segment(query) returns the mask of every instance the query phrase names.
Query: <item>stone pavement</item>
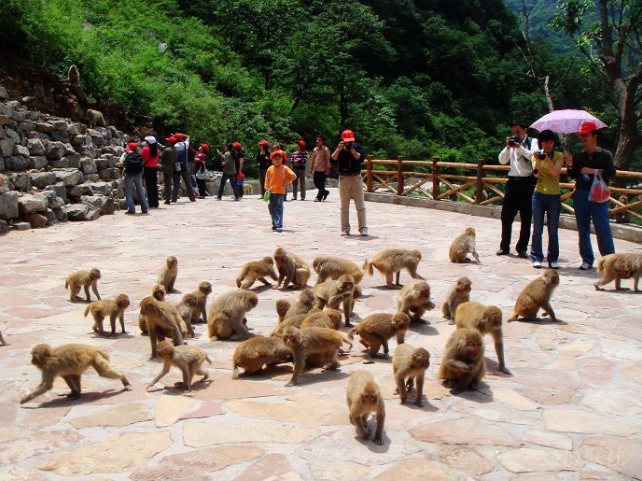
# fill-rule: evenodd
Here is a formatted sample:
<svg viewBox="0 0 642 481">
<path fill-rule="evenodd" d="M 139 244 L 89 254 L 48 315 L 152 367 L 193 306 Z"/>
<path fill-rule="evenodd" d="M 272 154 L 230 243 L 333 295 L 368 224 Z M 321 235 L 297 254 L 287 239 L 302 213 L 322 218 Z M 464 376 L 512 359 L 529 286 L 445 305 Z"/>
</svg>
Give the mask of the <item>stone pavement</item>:
<svg viewBox="0 0 642 481">
<path fill-rule="evenodd" d="M 325 203 L 287 202 L 284 233 L 271 232 L 267 205 L 251 195 L 241 202 L 201 200 L 194 204 L 184 199 L 146 215 L 126 216 L 123 211 L 90 223 L 64 223 L 45 229 L 11 233 L 0 238 L 0 326 L 10 345 L 0 348 L 0 480 L 141 480 L 164 479 L 304 480 L 323 479 L 362 480 L 435 479 L 523 480 L 642 479 L 642 294 L 594 290 L 597 271 L 578 271 L 577 232 L 561 230 L 561 283 L 551 301 L 561 322 L 514 322 L 504 327 L 506 356 L 512 377 L 499 373 L 491 338 L 485 339 L 489 371 L 480 390 L 452 396 L 436 378 L 445 342 L 454 328 L 441 318 L 439 308 L 426 314 L 429 325 L 412 325 L 405 342 L 431 351 L 423 408 L 398 403 L 389 359 L 366 365 L 358 342 L 337 371 L 310 370 L 293 389 L 284 387 L 293 370 L 286 364 L 264 374 L 237 381 L 231 380 L 231 358 L 237 342 L 209 342 L 205 325 L 196 324 L 197 338 L 188 342 L 204 348 L 212 360 L 210 384 L 199 385 L 187 395 L 171 387 L 181 377 L 175 369 L 149 391 L 144 387 L 162 367 L 158 361 L 149 361 L 149 341 L 137 329 L 138 301 L 148 295 L 166 255 L 176 255 L 179 261 L 178 290 L 192 292 L 203 279 L 213 283 L 214 296 L 235 287 L 234 280 L 243 263 L 269 255 L 280 245 L 311 262 L 315 256 L 337 254 L 359 263 L 388 247 L 418 248 L 424 256 L 418 270 L 431 283 L 433 300 L 439 306 L 454 280 L 464 274 L 474 282 L 470 299 L 500 306 L 506 320 L 522 287 L 542 273 L 517 257 L 496 257 L 500 221 L 441 211 L 367 202 L 370 237 L 339 237 L 338 193 L 334 189 Z M 57 396 L 69 390 L 59 379 L 52 391 L 20 407 L 18 400 L 40 382 L 40 372 L 30 363 L 30 348 L 42 342 L 58 345 L 75 341 L 99 346 L 110 353 L 113 366 L 126 374 L 134 388 L 126 393 L 119 382 L 98 377 L 92 369 L 83 378 L 84 394 L 79 401 Z M 104 299 L 126 292 L 133 301 L 126 315 L 128 333 L 111 339 L 95 336 L 91 320 L 82 316 L 86 303 L 70 304 L 63 280 L 71 271 L 100 267 L 99 291 Z M 371 370 L 385 395 L 386 417 L 383 446 L 357 438 L 345 405 L 345 389 L 350 372 L 359 369 Z M 396 291 L 385 288 L 383 275 L 363 279 L 364 296 L 356 303 L 356 321 L 374 311 L 394 311 Z M 275 299 L 295 299 L 299 292 L 257 288 L 260 304 L 246 316 L 257 333 L 266 334 L 276 325 Z M 450 241 L 467 226 L 475 227 L 482 264 L 453 265 L 446 260 Z M 639 250 L 639 245 L 616 239 L 617 251 Z M 182 293 L 168 296 L 177 303 Z"/>
</svg>

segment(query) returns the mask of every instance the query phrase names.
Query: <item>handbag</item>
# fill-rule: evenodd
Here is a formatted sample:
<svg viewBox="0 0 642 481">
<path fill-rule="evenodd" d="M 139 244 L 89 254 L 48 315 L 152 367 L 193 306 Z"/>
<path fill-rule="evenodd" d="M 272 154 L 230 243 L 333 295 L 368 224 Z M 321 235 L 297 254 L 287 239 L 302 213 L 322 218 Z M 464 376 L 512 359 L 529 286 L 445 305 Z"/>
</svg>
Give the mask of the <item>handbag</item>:
<svg viewBox="0 0 642 481">
<path fill-rule="evenodd" d="M 209 171 L 205 168 L 203 168 L 195 173 L 195 175 L 196 179 L 203 180 L 208 180 L 210 176 L 209 173 Z"/>
<path fill-rule="evenodd" d="M 174 165 L 174 171 L 177 172 L 177 173 L 182 171 L 182 163 L 180 162 L 175 162 Z"/>
<path fill-rule="evenodd" d="M 610 193 L 608 187 L 601 174 L 601 170 L 597 169 L 596 168 L 589 195 L 589 201 L 599 203 L 603 203 L 607 201 L 610 197 Z"/>
</svg>

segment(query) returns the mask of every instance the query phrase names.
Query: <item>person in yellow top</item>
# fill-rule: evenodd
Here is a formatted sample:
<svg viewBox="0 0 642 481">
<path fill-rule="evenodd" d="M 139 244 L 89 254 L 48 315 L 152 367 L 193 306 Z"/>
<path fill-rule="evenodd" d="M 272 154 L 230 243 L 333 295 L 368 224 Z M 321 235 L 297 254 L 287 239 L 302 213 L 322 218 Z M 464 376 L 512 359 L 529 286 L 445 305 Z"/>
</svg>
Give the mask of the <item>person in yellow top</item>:
<svg viewBox="0 0 642 481">
<path fill-rule="evenodd" d="M 298 176 L 288 167 L 283 164 L 285 157 L 285 152 L 276 149 L 270 156 L 273 165 L 268 168 L 266 175 L 264 186 L 266 191 L 269 191 L 268 207 L 272 220 L 272 230 L 282 233 L 283 223 L 283 207 L 286 190 L 286 184 L 292 183 Z"/>
<path fill-rule="evenodd" d="M 550 268 L 558 270 L 559 246 L 558 231 L 561 206 L 559 175 L 564 163 L 564 156 L 562 152 L 556 152 L 557 138 L 554 132 L 550 130 L 543 130 L 538 137 L 538 144 L 541 150 L 534 152 L 532 157 L 533 173 L 537 180 L 532 200 L 533 224 L 533 232 L 531 242 L 531 256 L 534 268 L 541 268 L 544 258 L 542 244 L 542 238 L 545 212 L 547 218 L 548 242 L 547 261 Z"/>
</svg>

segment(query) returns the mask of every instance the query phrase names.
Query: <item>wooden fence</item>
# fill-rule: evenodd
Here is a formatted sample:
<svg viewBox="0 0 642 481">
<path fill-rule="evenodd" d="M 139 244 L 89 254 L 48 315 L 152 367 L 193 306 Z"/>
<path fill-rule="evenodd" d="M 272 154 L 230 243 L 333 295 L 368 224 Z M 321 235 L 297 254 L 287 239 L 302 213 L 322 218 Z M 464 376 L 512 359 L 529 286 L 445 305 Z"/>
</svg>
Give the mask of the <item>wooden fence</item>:
<svg viewBox="0 0 642 481">
<path fill-rule="evenodd" d="M 442 162 L 438 157 L 428 161 L 405 160 L 401 156 L 394 160 L 375 160 L 373 156 L 367 156 L 367 169 L 361 173 L 366 176 L 364 180 L 368 192 L 390 192 L 395 195 L 424 197 L 435 200 L 452 199 L 482 205 L 486 205 L 503 201 L 504 191 L 498 187 L 507 182 L 508 165 L 487 165 L 483 159 L 475 163 Z M 642 188 L 623 188 L 610 186 L 609 213 L 618 222 L 626 222 L 632 216 L 642 220 L 642 215 L 633 209 L 642 206 Z M 572 196 L 575 184 L 560 182 L 562 209 L 574 213 L 573 206 L 563 202 Z M 618 170 L 615 177 L 635 180 L 638 184 L 642 183 L 642 173 Z M 562 179 L 568 173 L 564 167 L 561 172 Z M 410 170 L 409 167 L 422 167 L 422 170 Z M 473 196 L 465 193 L 474 187 Z M 383 166 L 385 170 L 375 169 L 374 165 Z M 441 186 L 446 186 L 446 191 L 440 192 Z M 396 170 L 386 170 L 392 165 Z"/>
</svg>

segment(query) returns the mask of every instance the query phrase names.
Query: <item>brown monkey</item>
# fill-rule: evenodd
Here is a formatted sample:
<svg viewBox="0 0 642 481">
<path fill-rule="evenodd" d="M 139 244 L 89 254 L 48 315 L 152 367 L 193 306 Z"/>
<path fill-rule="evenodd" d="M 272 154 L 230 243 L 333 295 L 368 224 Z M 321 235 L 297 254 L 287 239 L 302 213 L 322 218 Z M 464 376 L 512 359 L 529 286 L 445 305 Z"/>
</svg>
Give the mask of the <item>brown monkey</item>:
<svg viewBox="0 0 642 481">
<path fill-rule="evenodd" d="M 91 312 L 94 320 L 93 331 L 97 332 L 101 335 L 107 335 L 103 328 L 103 321 L 105 317 L 109 316 L 112 336 L 116 334 L 116 319 L 119 319 L 122 333 L 126 333 L 124 322 L 124 313 L 126 309 L 131 304 L 128 296 L 124 294 L 120 294 L 113 300 L 101 300 L 93 302 L 84 310 L 84 318 Z"/>
<path fill-rule="evenodd" d="M 291 305 L 288 310 L 284 313 L 283 319 L 287 319 L 287 318 L 302 314 L 307 314 L 312 311 L 317 303 L 317 299 L 312 289 L 306 288 L 300 292 L 299 296 L 298 301 Z M 281 306 L 285 306 L 282 303 Z M 278 307 L 277 310 L 278 313 Z"/>
<path fill-rule="evenodd" d="M 401 269 L 405 268 L 413 279 L 425 279 L 417 273 L 417 267 L 422 258 L 421 252 L 417 250 L 401 249 L 386 249 L 373 257 L 370 261 L 366 260 L 363 266 L 363 271 L 367 271 L 372 277 L 373 273 L 373 267 L 386 276 L 386 286 L 392 286 L 393 280 L 393 274 L 396 274 L 396 280 L 395 285 L 400 286 L 399 282 Z"/>
<path fill-rule="evenodd" d="M 74 64 L 73 64 L 69 67 L 67 75 L 67 80 L 73 85 L 79 85 L 80 81 L 80 77 L 78 67 Z"/>
<path fill-rule="evenodd" d="M 479 265 L 481 262 L 475 248 L 475 242 L 476 236 L 475 229 L 471 227 L 468 227 L 463 234 L 457 237 L 450 246 L 449 255 L 450 261 L 454 263 L 470 262 L 467 256 L 468 253 L 471 253 Z"/>
<path fill-rule="evenodd" d="M 430 285 L 424 280 L 416 280 L 407 283 L 401 290 L 396 298 L 397 310 L 410 316 L 412 322 L 426 323 L 422 318 L 425 311 L 434 309 L 435 305 L 430 299 Z"/>
<path fill-rule="evenodd" d="M 454 324 L 454 319 L 456 310 L 459 305 L 470 300 L 471 282 L 467 277 L 460 277 L 452 287 L 449 290 L 446 296 L 446 299 L 442 306 L 442 313 L 445 318 L 453 321 L 448 324 Z"/>
<path fill-rule="evenodd" d="M 106 127 L 106 123 L 103 114 L 99 110 L 87 109 L 87 118 L 89 127 L 92 128 L 99 126 L 102 127 Z"/>
<path fill-rule="evenodd" d="M 373 440 L 376 445 L 382 445 L 382 433 L 384 425 L 385 415 L 385 408 L 383 399 L 379 388 L 370 372 L 364 370 L 360 370 L 352 373 L 349 380 L 347 390 L 347 403 L 350 414 L 350 422 L 355 425 L 358 435 L 367 440 L 371 434 L 371 430 L 367 428 L 367 419 L 370 413 L 375 413 L 376 419 L 376 425 L 375 434 Z"/>
<path fill-rule="evenodd" d="M 278 299 L 275 304 L 275 308 L 278 316 L 278 321 L 279 323 L 283 322 L 288 311 L 291 307 L 291 303 L 288 300 L 284 299 Z"/>
<path fill-rule="evenodd" d="M 281 338 L 284 332 L 287 327 L 292 326 L 297 328 L 301 328 L 303 322 L 308 316 L 308 314 L 302 314 L 290 317 L 289 317 L 278 324 L 273 330 L 270 334 L 271 337 L 276 337 Z"/>
<path fill-rule="evenodd" d="M 65 289 L 69 288 L 70 292 L 70 301 L 74 302 L 82 299 L 78 295 L 82 286 L 84 289 L 87 301 L 91 301 L 89 289 L 91 287 L 98 300 L 102 300 L 97 289 L 97 281 L 101 278 L 101 274 L 100 270 L 96 268 L 93 268 L 89 271 L 78 271 L 71 274 L 66 278 L 65 285 Z"/>
<path fill-rule="evenodd" d="M 280 286 L 285 290 L 291 283 L 297 287 L 301 287 L 306 285 L 311 275 L 310 269 L 306 262 L 294 254 L 286 252 L 283 248 L 279 247 L 274 251 L 274 258 L 279 275 L 277 285 L 277 290 Z"/>
<path fill-rule="evenodd" d="M 614 214 L 614 216 L 616 223 L 629 223 L 630 221 L 631 215 L 629 211 L 628 210 L 624 210 Z M 626 195 L 622 195 L 619 199 L 620 203 L 624 205 L 628 205 L 629 201 L 627 196 Z"/>
<path fill-rule="evenodd" d="M 602 279 L 594 284 L 596 290 L 602 290 L 600 286 L 605 285 L 615 280 L 615 286 L 616 290 L 630 290 L 627 288 L 621 288 L 621 279 L 628 279 L 633 277 L 634 281 L 634 290 L 638 293 L 638 287 L 639 279 L 642 274 L 642 253 L 616 253 L 607 255 L 601 258 L 598 262 L 598 272 L 603 273 Z"/>
<path fill-rule="evenodd" d="M 360 335 L 360 343 L 366 347 L 369 353 L 369 357 L 379 357 L 388 358 L 389 349 L 388 344 L 388 340 L 394 336 L 397 340 L 397 344 L 403 344 L 410 320 L 408 316 L 402 312 L 398 312 L 394 314 L 388 313 L 374 313 L 367 316 L 358 324 L 348 332 L 348 338 L 353 341 L 355 332 Z M 383 355 L 378 356 L 378 352 L 381 346 L 383 346 Z"/>
<path fill-rule="evenodd" d="M 396 348 L 393 357 L 393 371 L 397 388 L 394 394 L 399 394 L 401 404 L 405 402 L 415 383 L 417 390 L 415 404 L 419 407 L 423 407 L 422 401 L 425 372 L 430 364 L 430 354 L 425 348 L 415 348 L 407 344 L 399 344 Z"/>
<path fill-rule="evenodd" d="M 439 377 L 444 380 L 444 386 L 451 388 L 451 393 L 456 394 L 468 389 L 477 389 L 486 371 L 486 366 L 484 356 L 484 345 L 481 333 L 473 328 L 462 328 L 455 330 L 447 341 L 439 373 Z"/>
<path fill-rule="evenodd" d="M 244 264 L 239 275 L 236 280 L 237 287 L 245 289 L 250 289 L 257 279 L 265 285 L 272 285 L 266 278 L 267 276 L 277 281 L 278 277 L 274 267 L 274 260 L 270 257 L 265 257 L 260 261 L 254 261 Z"/>
<path fill-rule="evenodd" d="M 258 297 L 256 293 L 246 290 L 240 291 L 232 291 L 219 295 L 211 304 L 208 316 L 208 335 L 211 340 L 223 340 L 228 339 L 232 340 L 247 339 L 255 335 L 250 332 L 245 324 L 245 314 L 256 306 L 258 302 Z"/>
<path fill-rule="evenodd" d="M 159 328 L 164 330 L 160 332 L 166 332 L 170 333 L 175 345 L 183 345 L 183 337 L 180 331 L 180 327 L 182 319 L 176 307 L 168 302 L 164 301 L 159 301 L 151 295 L 140 301 L 140 314 L 144 316 L 148 330 L 151 348 L 151 358 L 157 358 L 157 342 L 159 334 Z"/>
<path fill-rule="evenodd" d="M 198 290 L 189 293 L 197 299 L 197 304 L 196 308 L 192 312 L 191 324 L 200 323 L 207 323 L 207 299 L 209 295 L 212 291 L 212 287 L 210 283 L 206 281 L 202 281 L 204 282 L 199 283 Z"/>
<path fill-rule="evenodd" d="M 555 270 L 549 269 L 541 276 L 530 282 L 522 291 L 518 297 L 514 309 L 514 314 L 507 322 L 516 321 L 520 315 L 527 319 L 534 319 L 541 308 L 550 316 L 553 321 L 557 321 L 552 306 L 551 308 L 550 299 L 554 290 L 559 285 L 559 273 Z"/>
<path fill-rule="evenodd" d="M 166 293 L 165 288 L 159 284 L 155 284 L 152 289 L 152 295 L 156 300 L 160 301 L 164 301 Z M 147 334 L 148 332 L 147 324 L 145 318 L 145 316 L 139 313 L 138 321 L 140 330 L 141 330 L 141 334 Z M 187 331 L 184 332 L 187 333 Z"/>
<path fill-rule="evenodd" d="M 54 378 L 59 375 L 65 380 L 72 392 L 67 397 L 78 398 L 81 394 L 81 376 L 91 365 L 101 377 L 121 380 L 125 390 L 132 390 L 131 385 L 124 375 L 112 369 L 109 363 L 109 356 L 104 352 L 92 346 L 80 344 L 66 344 L 53 349 L 48 344 L 38 344 L 32 350 L 32 359 L 31 363 L 40 369 L 42 374 L 42 381 L 38 387 L 20 400 L 20 404 L 25 403 L 38 396 L 52 389 Z"/>
<path fill-rule="evenodd" d="M 502 312 L 497 306 L 486 306 L 477 302 L 466 302 L 459 305 L 455 314 L 455 322 L 458 328 L 476 328 L 482 335 L 489 334 L 493 337 L 495 348 L 499 364 L 499 370 L 507 374 L 511 374 L 505 364 L 502 327 Z"/>
<path fill-rule="evenodd" d="M 310 313 L 306 316 L 301 325 L 302 328 L 307 327 L 322 327 L 337 330 L 341 329 L 341 312 L 335 309 L 326 309 L 326 310 Z"/>
<path fill-rule="evenodd" d="M 204 376 L 199 382 L 206 382 L 209 378 L 209 373 L 202 371 L 202 365 L 205 360 L 211 365 L 211 361 L 203 349 L 195 346 L 179 345 L 174 347 L 169 341 L 163 341 L 158 344 L 158 355 L 163 361 L 163 369 L 146 388 L 149 389 L 164 376 L 168 373 L 172 365 L 180 369 L 183 375 L 183 381 L 175 383 L 175 387 L 179 387 L 187 391 L 191 390 L 192 379 L 196 374 Z"/>
<path fill-rule="evenodd" d="M 273 337 L 255 336 L 240 343 L 235 350 L 233 357 L 233 366 L 232 379 L 240 379 L 239 367 L 244 369 L 244 374 L 252 374 L 262 370 L 265 365 L 270 366 L 275 365 L 292 360 L 292 353 L 286 346 L 280 337 Z"/>
<path fill-rule="evenodd" d="M 166 293 L 172 293 L 174 290 L 174 286 L 177 276 L 178 269 L 177 264 L 178 266 L 177 258 L 174 256 L 167 257 L 165 265 L 163 266 L 157 279 L 157 283 L 162 285 L 165 289 Z"/>
<path fill-rule="evenodd" d="M 354 279 L 354 284 L 359 284 L 363 277 L 363 271 L 355 264 L 348 260 L 337 257 L 318 257 L 313 260 L 313 268 L 318 275 L 316 284 L 320 284 L 328 279 L 336 280 L 341 276 L 345 274 L 351 275 Z"/>
<path fill-rule="evenodd" d="M 326 306 L 335 310 L 341 303 L 343 306 L 344 318 L 346 327 L 351 327 L 350 318 L 352 313 L 354 289 L 355 284 L 352 275 L 344 274 L 336 280 L 331 280 L 318 284 L 313 288 L 313 292 L 317 299 L 317 307 L 322 310 Z"/>
<path fill-rule="evenodd" d="M 187 331 L 193 339 L 195 336 L 194 329 L 191 322 L 194 312 L 197 308 L 198 302 L 197 298 L 193 294 L 189 293 L 184 295 L 180 302 L 176 306 L 179 313 L 187 328 Z"/>
<path fill-rule="evenodd" d="M 312 327 L 299 330 L 295 327 L 289 325 L 285 330 L 282 337 L 283 341 L 286 346 L 292 353 L 294 361 L 294 371 L 292 379 L 285 385 L 289 387 L 296 384 L 306 365 L 322 365 L 324 369 L 334 370 L 339 367 L 338 357 L 339 351 L 343 343 L 348 344 L 351 350 L 352 344 L 341 333 L 330 329 Z"/>
</svg>

